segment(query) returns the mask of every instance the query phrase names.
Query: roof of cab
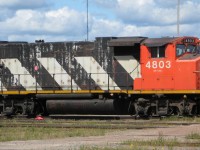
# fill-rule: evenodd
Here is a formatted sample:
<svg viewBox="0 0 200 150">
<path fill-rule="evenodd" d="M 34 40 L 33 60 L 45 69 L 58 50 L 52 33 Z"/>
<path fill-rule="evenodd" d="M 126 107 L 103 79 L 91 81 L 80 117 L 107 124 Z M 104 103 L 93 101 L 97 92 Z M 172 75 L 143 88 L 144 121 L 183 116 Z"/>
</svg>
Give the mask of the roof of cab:
<svg viewBox="0 0 200 150">
<path fill-rule="evenodd" d="M 171 43 L 179 38 L 177 37 L 166 37 L 162 38 L 149 38 L 143 41 L 142 44 L 146 46 L 151 47 L 163 46 L 169 43 Z"/>
</svg>

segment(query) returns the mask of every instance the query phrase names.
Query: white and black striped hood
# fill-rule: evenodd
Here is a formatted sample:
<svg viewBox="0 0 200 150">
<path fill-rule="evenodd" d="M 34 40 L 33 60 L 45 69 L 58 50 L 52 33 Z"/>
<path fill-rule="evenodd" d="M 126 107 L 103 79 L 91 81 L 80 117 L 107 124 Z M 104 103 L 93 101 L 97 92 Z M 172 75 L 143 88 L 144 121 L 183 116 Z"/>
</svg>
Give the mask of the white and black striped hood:
<svg viewBox="0 0 200 150">
<path fill-rule="evenodd" d="M 108 42 L 114 38 L 98 38 L 93 42 L 67 42 L 45 43 L 12 43 L 0 44 L 0 62 L 3 66 L 2 70 L 1 83 L 0 83 L 3 90 L 11 90 L 15 89 L 28 90 L 33 90 L 37 87 L 38 90 L 73 90 L 98 89 L 107 90 L 108 88 L 114 90 L 127 89 L 132 89 L 134 78 L 139 77 L 140 75 L 139 55 L 134 55 L 134 50 L 124 54 L 117 50 L 121 48 L 108 47 Z"/>
</svg>

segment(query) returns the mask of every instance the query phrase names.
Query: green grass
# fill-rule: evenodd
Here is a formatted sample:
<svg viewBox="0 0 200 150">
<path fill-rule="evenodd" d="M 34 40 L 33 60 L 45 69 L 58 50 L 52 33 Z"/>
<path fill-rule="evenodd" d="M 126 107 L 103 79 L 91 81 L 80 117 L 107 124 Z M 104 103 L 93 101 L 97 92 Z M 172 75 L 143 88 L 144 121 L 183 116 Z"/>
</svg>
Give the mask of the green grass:
<svg viewBox="0 0 200 150">
<path fill-rule="evenodd" d="M 160 120 L 163 121 L 172 121 L 181 122 L 185 122 L 192 123 L 190 122 L 196 123 L 200 123 L 200 117 L 185 117 L 187 116 L 181 117 L 175 116 L 171 116 L 169 117 L 165 117 Z"/>
<path fill-rule="evenodd" d="M 122 150 L 118 148 L 105 147 L 103 147 L 91 146 L 92 147 L 87 146 L 82 146 L 78 149 L 81 150 Z"/>
<path fill-rule="evenodd" d="M 149 148 L 148 147 L 150 146 L 154 148 L 154 149 L 166 147 L 169 149 L 173 149 L 175 147 L 200 147 L 200 142 L 192 143 L 188 141 L 183 142 L 179 142 L 176 138 L 172 139 L 166 139 L 162 136 L 159 136 L 157 139 L 144 141 L 140 141 L 136 140 L 126 141 L 122 143 L 122 145 L 126 145 L 130 147 L 132 147 L 141 148 L 141 144 L 145 150 L 145 147 Z M 192 136 L 194 138 L 199 138 L 199 134 L 195 134 L 193 135 L 189 135 Z"/>
<path fill-rule="evenodd" d="M 154 140 L 142 141 L 135 140 L 133 141 L 126 141 L 121 144 L 124 145 L 129 145 L 133 147 L 138 147 L 142 145 L 144 146 L 148 146 L 151 145 L 152 147 L 161 146 L 165 146 L 170 147 L 179 146 L 180 144 L 177 140 L 176 138 L 172 139 L 165 139 L 162 137 L 158 137 L 158 138 Z"/>
<path fill-rule="evenodd" d="M 143 123 L 137 122 L 133 120 L 129 120 L 125 122 L 123 121 L 115 121 L 117 120 L 112 121 L 96 120 L 82 120 L 78 121 L 72 120 L 52 120 L 46 119 L 41 121 L 29 120 L 28 121 L 24 120 L 20 121 L 20 120 L 11 119 L 13 120 L 2 120 L 0 123 L 0 127 L 8 127 L 13 125 L 14 126 L 25 126 L 29 127 L 36 126 L 38 127 L 43 125 L 43 126 L 47 125 L 46 126 L 52 127 L 55 125 L 57 125 L 64 128 L 64 127 L 68 128 L 72 127 L 83 128 L 81 127 L 88 128 L 92 128 L 111 129 L 120 129 L 118 130 L 131 129 L 153 127 L 159 126 L 157 125 L 159 124 L 154 124 L 151 122 Z M 165 126 L 167 126 L 166 124 Z"/>
<path fill-rule="evenodd" d="M 91 146 L 82 146 L 77 150 L 147 150 L 147 148 L 135 147 L 120 146 L 111 147 L 107 146 L 103 147 Z"/>
<path fill-rule="evenodd" d="M 103 147 L 99 146 L 82 146 L 77 150 L 150 150 L 148 149 L 159 150 L 164 149 L 173 150 L 177 148 L 177 147 L 181 148 L 190 147 L 194 147 L 199 148 L 200 146 L 200 142 L 193 143 L 185 141 L 186 142 L 179 142 L 176 138 L 172 139 L 165 139 L 161 134 L 157 139 L 151 140 L 131 140 L 122 142 L 121 145 L 113 146 L 107 146 Z"/>
<path fill-rule="evenodd" d="M 149 150 L 147 149 L 151 148 L 155 150 L 163 149 L 167 147 L 170 150 L 172 150 L 175 146 L 179 146 L 182 144 L 178 142 L 176 138 L 172 139 L 164 139 L 163 136 L 159 136 L 157 139 L 153 140 L 147 140 L 149 141 L 141 140 L 135 140 L 125 141 L 119 145 L 115 146 L 107 146 L 103 147 L 93 146 L 81 146 L 79 150 Z"/>
<path fill-rule="evenodd" d="M 191 133 L 185 137 L 187 138 L 185 139 L 199 139 L 200 141 L 200 134 L 198 133 L 193 133 L 195 132 Z"/>
<path fill-rule="evenodd" d="M 56 139 L 70 137 L 78 137 L 97 136 L 102 136 L 106 134 L 107 132 L 111 132 L 113 130 L 97 129 L 86 129 L 82 128 L 76 129 L 72 128 L 68 129 L 62 128 L 46 128 L 28 127 L 24 127 L 12 128 L 2 127 L 4 128 L 0 128 L 0 140 L 1 142 L 6 141 L 25 140 L 32 140 L 51 139 Z"/>
<path fill-rule="evenodd" d="M 42 121 L 35 121 L 34 119 L 26 121 L 26 120 L 9 119 L 1 120 L 0 125 L 0 141 L 26 140 L 30 140 L 51 139 L 71 137 L 75 137 L 82 136 L 80 137 L 93 136 L 104 136 L 106 133 L 121 130 L 125 130 L 129 127 L 138 126 L 143 127 L 147 126 L 152 127 L 159 124 L 159 122 L 172 121 L 189 122 L 187 123 L 194 122 L 200 122 L 200 118 L 194 117 L 195 118 L 186 117 L 182 118 L 174 117 L 168 117 L 170 118 L 165 118 L 160 121 L 148 121 L 145 123 L 136 122 L 135 120 L 128 120 L 125 122 L 129 124 L 124 124 L 123 121 L 118 120 L 110 121 L 88 120 L 74 121 L 76 120 L 60 120 L 46 119 Z M 161 134 L 158 139 L 149 141 L 130 141 L 124 142 L 124 145 L 140 146 L 141 143 L 147 145 L 164 146 L 169 146 L 180 145 L 175 138 L 172 141 L 164 139 Z M 60 128 L 55 128 L 51 126 L 47 128 L 43 127 L 34 127 L 35 124 L 39 124 L 52 125 L 57 124 L 64 126 Z M 200 139 L 200 134 L 192 133 L 185 138 L 187 139 Z M 14 124 L 19 127 L 14 128 L 12 127 L 8 127 L 9 123 L 10 125 Z M 89 125 L 89 128 L 80 128 L 85 125 L 85 126 Z M 23 127 L 20 126 L 22 124 L 27 124 L 27 126 Z M 65 125 L 69 125 L 69 128 L 65 128 Z M 28 124 L 33 125 L 33 126 L 29 127 L 28 128 Z M 167 126 L 166 124 L 161 126 Z M 94 126 L 97 128 L 92 128 Z M 78 128 L 74 127 L 78 126 Z"/>
</svg>

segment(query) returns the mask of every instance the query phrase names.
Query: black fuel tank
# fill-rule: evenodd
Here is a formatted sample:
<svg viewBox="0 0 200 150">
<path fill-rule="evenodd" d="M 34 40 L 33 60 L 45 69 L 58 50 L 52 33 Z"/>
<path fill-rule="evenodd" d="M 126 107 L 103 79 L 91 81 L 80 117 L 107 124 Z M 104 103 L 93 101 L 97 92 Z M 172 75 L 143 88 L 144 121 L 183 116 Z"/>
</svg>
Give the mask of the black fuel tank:
<svg viewBox="0 0 200 150">
<path fill-rule="evenodd" d="M 119 105 L 113 100 L 112 99 L 106 100 L 93 99 L 91 100 L 47 100 L 46 105 L 47 110 L 49 114 L 96 114 L 107 115 L 111 115 L 118 114 L 119 111 L 120 113 Z"/>
</svg>

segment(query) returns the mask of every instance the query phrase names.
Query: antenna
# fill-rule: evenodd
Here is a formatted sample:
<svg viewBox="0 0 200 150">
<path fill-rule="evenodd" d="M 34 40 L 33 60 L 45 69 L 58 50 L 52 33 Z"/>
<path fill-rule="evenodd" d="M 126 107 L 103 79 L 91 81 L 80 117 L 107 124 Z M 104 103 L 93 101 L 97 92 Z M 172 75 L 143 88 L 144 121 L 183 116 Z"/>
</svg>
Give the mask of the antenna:
<svg viewBox="0 0 200 150">
<path fill-rule="evenodd" d="M 88 19 L 88 13 L 89 5 L 88 0 L 87 1 L 87 42 L 89 38 L 89 32 Z"/>
<path fill-rule="evenodd" d="M 178 1 L 177 8 L 177 34 L 179 37 L 180 31 L 180 0 L 176 0 Z"/>
</svg>

